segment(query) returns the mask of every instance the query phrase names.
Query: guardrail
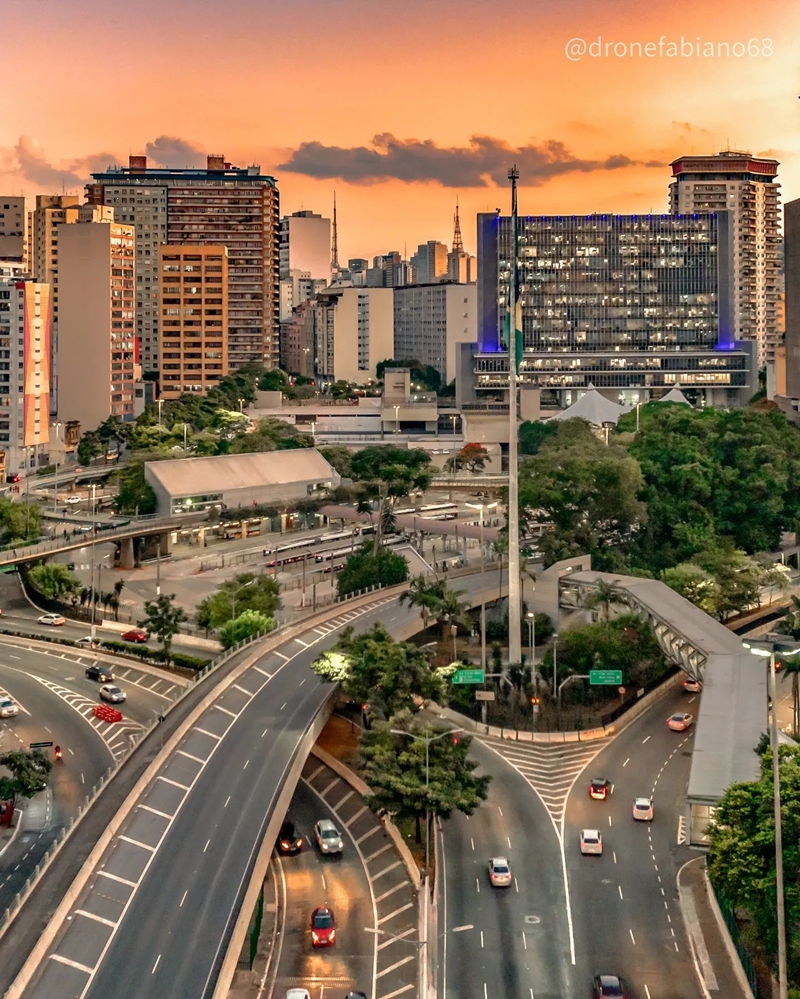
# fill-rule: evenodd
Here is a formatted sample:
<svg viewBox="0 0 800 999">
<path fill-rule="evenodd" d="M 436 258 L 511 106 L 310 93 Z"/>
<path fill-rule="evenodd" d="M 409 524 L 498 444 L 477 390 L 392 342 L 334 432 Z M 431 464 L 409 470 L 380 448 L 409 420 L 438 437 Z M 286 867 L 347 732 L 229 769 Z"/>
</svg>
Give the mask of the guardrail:
<svg viewBox="0 0 800 999">
<path fill-rule="evenodd" d="M 114 765 L 110 767 L 84 798 L 75 814 L 70 817 L 68 824 L 63 827 L 10 905 L 0 917 L 0 939 L 6 933 L 13 920 L 47 869 L 96 799 L 143 740 L 161 725 L 165 716 L 206 678 L 244 649 L 263 639 L 274 637 L 314 616 L 319 611 L 319 606 L 298 618 L 284 622 L 272 631 L 259 633 L 241 642 L 217 656 L 201 671 L 192 678 L 192 682 L 178 692 L 163 709 L 163 713 L 137 735 L 129 737 L 131 741 L 130 748 Z M 334 600 L 329 603 L 344 603 L 390 587 L 376 585 Z"/>
</svg>

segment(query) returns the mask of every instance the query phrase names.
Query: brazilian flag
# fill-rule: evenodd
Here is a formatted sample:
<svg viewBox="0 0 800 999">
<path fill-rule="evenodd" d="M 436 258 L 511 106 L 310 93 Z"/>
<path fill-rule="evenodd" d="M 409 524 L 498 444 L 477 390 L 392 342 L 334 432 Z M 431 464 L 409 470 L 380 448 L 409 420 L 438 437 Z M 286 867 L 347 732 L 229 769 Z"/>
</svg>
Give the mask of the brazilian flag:
<svg viewBox="0 0 800 999">
<path fill-rule="evenodd" d="M 514 307 L 516 372 L 519 373 L 521 361 L 523 356 L 522 318 L 522 310 L 519 292 L 519 286 L 517 262 L 518 257 L 517 234 L 517 218 L 513 216 L 513 251 L 512 278 L 515 308 Z M 504 321 L 503 340 L 506 350 L 510 350 L 511 330 L 511 299 L 510 293 Z"/>
</svg>

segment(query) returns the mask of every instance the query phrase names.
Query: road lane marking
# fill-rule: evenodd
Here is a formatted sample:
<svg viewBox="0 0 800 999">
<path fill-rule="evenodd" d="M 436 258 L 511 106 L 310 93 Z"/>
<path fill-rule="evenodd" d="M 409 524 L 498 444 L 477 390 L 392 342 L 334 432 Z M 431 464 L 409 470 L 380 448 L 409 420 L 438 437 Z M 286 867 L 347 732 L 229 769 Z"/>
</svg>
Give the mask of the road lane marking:
<svg viewBox="0 0 800 999">
<path fill-rule="evenodd" d="M 62 956 L 58 954 L 51 954 L 49 958 L 63 964 L 64 964 L 89 975 L 93 974 L 94 969 L 78 962 Z"/>
<path fill-rule="evenodd" d="M 621 886 L 618 885 L 618 890 L 620 899 L 623 899 L 623 894 Z"/>
<path fill-rule="evenodd" d="M 176 754 L 183 756 L 201 764 L 207 763 L 207 761 L 197 756 L 180 749 L 176 749 Z"/>
<path fill-rule="evenodd" d="M 378 926 L 388 921 L 394 917 L 404 912 L 413 907 L 413 903 L 409 902 L 389 914 L 377 920 Z"/>
<path fill-rule="evenodd" d="M 161 955 L 159 954 L 153 967 L 151 974 L 154 974 L 157 968 L 160 961 Z"/>
<path fill-rule="evenodd" d="M 208 847 L 210 844 L 210 839 L 209 839 L 206 844 L 203 850 L 203 854 L 204 853 L 207 851 Z"/>
<path fill-rule="evenodd" d="M 481 947 L 483 950 L 484 946 L 484 934 L 482 930 L 481 929 L 480 934 Z"/>
<path fill-rule="evenodd" d="M 83 772 L 82 771 L 80 775 L 81 777 L 81 783 L 84 784 L 85 784 L 85 777 Z"/>
<path fill-rule="evenodd" d="M 612 819 L 610 815 L 608 817 L 608 824 L 610 828 L 612 825 Z"/>
<path fill-rule="evenodd" d="M 361 808 L 351 819 L 344 823 L 345 827 L 349 829 L 352 824 L 363 814 L 368 811 L 367 806 L 362 806 Z M 308 779 L 309 783 L 317 773 Z"/>
<path fill-rule="evenodd" d="M 519 892 L 519 885 L 517 880 L 515 876 L 514 881 L 514 883 L 516 892 Z"/>
<path fill-rule="evenodd" d="M 398 961 L 394 964 L 378 972 L 375 977 L 379 978 L 416 959 L 414 955 L 408 955 Z"/>
<path fill-rule="evenodd" d="M 249 758 L 245 763 L 243 767 L 243 770 L 246 770 L 248 766 L 250 761 L 249 762 Z"/>
<path fill-rule="evenodd" d="M 509 850 L 511 850 L 511 844 L 510 839 L 511 838 L 507 837 L 507 842 Z"/>
<path fill-rule="evenodd" d="M 288 703 L 288 701 L 286 702 L 284 702 L 280 709 L 282 712 Z"/>
<path fill-rule="evenodd" d="M 624 762 L 622 766 L 625 767 L 630 762 L 630 758 L 627 758 Z"/>
<path fill-rule="evenodd" d="M 503 817 L 503 812 L 501 807 L 499 806 L 498 805 L 498 810 L 501 817 Z"/>
<path fill-rule="evenodd" d="M 98 922 L 113 928 L 117 925 L 115 922 L 82 909 L 74 910 L 75 914 Z"/>
<path fill-rule="evenodd" d="M 227 806 L 231 799 L 231 796 L 229 795 L 223 807 L 227 807 Z"/>
<path fill-rule="evenodd" d="M 397 939 L 402 939 L 408 936 L 415 931 L 416 927 L 409 927 L 404 931 L 383 942 L 378 945 L 378 951 L 397 942 Z"/>
<path fill-rule="evenodd" d="M 214 704 L 212 707 L 226 714 L 235 719 L 239 716 L 236 713 L 218 704 Z"/>
<path fill-rule="evenodd" d="M 378 826 L 374 826 L 355 841 L 356 844 L 359 845 L 365 840 L 373 835 L 378 832 L 382 831 L 382 827 Z"/>
<path fill-rule="evenodd" d="M 365 864 L 368 864 L 381 855 L 392 848 L 393 844 L 389 843 L 381 847 L 372 854 L 365 859 Z M 338 807 L 333 809 L 336 811 Z"/>
<path fill-rule="evenodd" d="M 190 786 L 185 785 L 164 776 L 158 775 L 156 779 L 167 783 L 177 787 L 187 792 L 191 789 Z"/>
<path fill-rule="evenodd" d="M 527 945 L 526 936 L 524 931 L 522 931 L 522 938 L 524 949 L 527 950 Z"/>
<path fill-rule="evenodd" d="M 301 686 L 305 683 L 307 678 L 305 678 L 300 682 L 299 686 Z"/>
<path fill-rule="evenodd" d="M 476 882 L 477 892 L 480 893 L 480 882 L 479 878 L 476 877 Z"/>
<path fill-rule="evenodd" d="M 182 907 L 185 900 L 188 894 L 188 890 L 186 890 L 183 895 L 180 904 L 179 902 L 179 907 Z"/>
<path fill-rule="evenodd" d="M 371 879 L 373 883 L 383 876 L 391 871 L 396 869 L 398 866 L 402 866 L 403 862 L 402 860 L 397 860 L 381 870 L 381 871 L 374 875 Z M 380 901 L 377 898 L 376 901 Z"/>
<path fill-rule="evenodd" d="M 651 997 L 649 989 L 647 985 L 648 984 L 644 984 L 644 987 L 646 995 L 646 999 L 651 999 Z"/>
<path fill-rule="evenodd" d="M 617 860 L 615 851 L 612 851 L 613 860 L 614 864 L 617 864 Z"/>
<path fill-rule="evenodd" d="M 150 845 L 143 842 L 121 834 L 118 838 L 123 841 L 136 846 L 150 852 L 155 852 L 156 847 Z"/>
<path fill-rule="evenodd" d="M 327 887 L 326 880 L 324 874 L 321 874 L 321 879 L 324 892 L 325 891 L 327 891 Z"/>
<path fill-rule="evenodd" d="M 645 744 L 651 737 L 649 734 L 643 741 L 642 744 Z"/>
<path fill-rule="evenodd" d="M 375 902 L 379 903 L 401 889 L 410 884 L 410 880 L 406 879 L 391 888 L 375 898 Z"/>
<path fill-rule="evenodd" d="M 488 994 L 487 985 L 484 981 L 484 999 L 488 999 Z"/>
<path fill-rule="evenodd" d="M 159 810 L 146 804 L 140 803 L 135 807 L 145 810 L 163 818 L 169 820 L 173 820 L 174 816 Z"/>
<path fill-rule="evenodd" d="M 471 844 L 473 852 L 475 851 L 474 837 L 473 839 L 471 836 Z"/>
<path fill-rule="evenodd" d="M 114 874 L 104 870 L 98 870 L 97 874 L 117 882 L 124 884 L 133 888 L 137 887 L 138 883 Z"/>
<path fill-rule="evenodd" d="M 633 944 L 635 947 L 635 938 L 632 929 L 629 929 L 629 933 Z"/>
<path fill-rule="evenodd" d="M 261 736 L 262 739 L 267 733 L 269 728 L 265 728 L 262 733 Z"/>
</svg>

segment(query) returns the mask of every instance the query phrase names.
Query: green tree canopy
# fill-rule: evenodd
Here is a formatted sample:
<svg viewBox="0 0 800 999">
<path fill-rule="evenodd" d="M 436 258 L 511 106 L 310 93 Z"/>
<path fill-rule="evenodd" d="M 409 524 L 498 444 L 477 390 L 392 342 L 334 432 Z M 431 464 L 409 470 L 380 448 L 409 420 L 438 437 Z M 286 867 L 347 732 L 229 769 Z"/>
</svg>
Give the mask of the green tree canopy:
<svg viewBox="0 0 800 999">
<path fill-rule="evenodd" d="M 308 447 L 313 447 L 313 437 L 298 430 L 293 426 L 283 421 L 273 417 L 259 419 L 253 432 L 249 433 L 240 433 L 230 443 L 229 452 L 233 454 L 249 453 Z"/>
<path fill-rule="evenodd" d="M 526 421 L 519 426 L 519 454 L 524 455 L 536 455 L 544 441 L 557 434 L 559 423 L 552 421 L 547 422 L 539 421 Z"/>
<path fill-rule="evenodd" d="M 220 630 L 220 641 L 224 649 L 228 649 L 240 642 L 259 634 L 264 634 L 274 629 L 275 623 L 273 618 L 255 610 L 248 609 L 244 611 L 235 618 L 227 621 Z"/>
<path fill-rule="evenodd" d="M 169 664 L 173 637 L 179 632 L 180 625 L 185 619 L 185 614 L 182 608 L 174 605 L 175 596 L 162 594 L 154 601 L 146 601 L 144 605 L 145 618 L 138 622 L 139 626 L 154 634 L 162 644 L 166 660 Z"/>
<path fill-rule="evenodd" d="M 144 471 L 145 457 L 137 457 L 115 472 L 118 491 L 115 500 L 116 509 L 121 513 L 136 514 L 142 515 L 155 513 L 157 504 L 155 493 L 150 485 L 145 479 Z"/>
<path fill-rule="evenodd" d="M 28 576 L 33 586 L 45 597 L 51 600 L 58 600 L 79 592 L 81 583 L 65 563 L 48 562 L 37 565 L 30 569 Z"/>
<path fill-rule="evenodd" d="M 368 588 L 377 584 L 388 586 L 403 582 L 408 578 L 408 564 L 403 556 L 396 552 L 382 547 L 376 554 L 371 543 L 366 541 L 355 554 L 347 558 L 344 569 L 339 572 L 337 579 L 337 592 L 340 597 Z"/>
<path fill-rule="evenodd" d="M 30 798 L 46 788 L 53 761 L 39 749 L 33 750 L 13 750 L 0 755 L 0 765 L 8 770 L 9 774 L 0 777 L 0 799 L 16 802 L 17 798 Z"/>
<path fill-rule="evenodd" d="M 318 449 L 322 455 L 342 477 L 348 478 L 352 478 L 352 461 L 354 452 L 344 445 L 332 445 Z"/>
<path fill-rule="evenodd" d="M 16 502 L 0 496 L 0 540 L 5 545 L 10 546 L 24 541 L 38 538 L 40 534 L 40 507 L 36 503 Z"/>
<path fill-rule="evenodd" d="M 77 447 L 77 455 L 79 462 L 83 465 L 90 465 L 93 459 L 102 455 L 106 452 L 106 448 L 97 431 L 92 430 L 83 433 Z"/>
<path fill-rule="evenodd" d="M 267 618 L 273 618 L 280 605 L 280 586 L 270 575 L 245 572 L 221 583 L 215 592 L 198 604 L 195 618 L 200 627 L 216 630 L 221 628 L 232 619 L 235 610 L 237 617 L 248 609 Z"/>
</svg>

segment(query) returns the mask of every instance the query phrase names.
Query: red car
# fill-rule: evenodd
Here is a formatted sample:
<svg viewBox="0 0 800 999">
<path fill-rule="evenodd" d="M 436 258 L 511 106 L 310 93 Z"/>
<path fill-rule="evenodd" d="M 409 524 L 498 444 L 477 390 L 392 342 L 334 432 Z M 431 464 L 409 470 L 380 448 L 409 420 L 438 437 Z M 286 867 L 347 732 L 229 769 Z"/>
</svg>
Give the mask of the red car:
<svg viewBox="0 0 800 999">
<path fill-rule="evenodd" d="M 336 938 L 335 919 L 333 911 L 326 906 L 320 906 L 313 911 L 311 917 L 311 931 L 313 947 L 326 947 L 334 944 Z"/>
<path fill-rule="evenodd" d="M 135 628 L 126 632 L 121 635 L 122 640 L 135 643 L 145 643 L 149 638 L 149 633 L 139 628 Z"/>
</svg>

